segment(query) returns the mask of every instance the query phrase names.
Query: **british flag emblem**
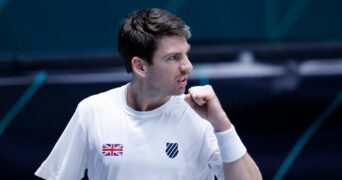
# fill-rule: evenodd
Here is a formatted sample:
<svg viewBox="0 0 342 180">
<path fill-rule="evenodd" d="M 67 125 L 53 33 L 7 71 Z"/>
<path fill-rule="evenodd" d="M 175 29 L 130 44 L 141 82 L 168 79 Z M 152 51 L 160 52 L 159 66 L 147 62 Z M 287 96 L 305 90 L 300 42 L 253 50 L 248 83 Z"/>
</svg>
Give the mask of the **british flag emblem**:
<svg viewBox="0 0 342 180">
<path fill-rule="evenodd" d="M 102 155 L 105 156 L 122 156 L 123 154 L 123 144 L 103 144 L 102 149 Z"/>
</svg>

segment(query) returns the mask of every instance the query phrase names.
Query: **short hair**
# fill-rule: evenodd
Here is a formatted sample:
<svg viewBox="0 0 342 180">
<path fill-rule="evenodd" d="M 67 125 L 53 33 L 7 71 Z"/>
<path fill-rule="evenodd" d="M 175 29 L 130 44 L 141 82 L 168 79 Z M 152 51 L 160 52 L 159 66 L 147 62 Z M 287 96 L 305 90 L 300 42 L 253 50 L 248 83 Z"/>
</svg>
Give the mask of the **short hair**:
<svg viewBox="0 0 342 180">
<path fill-rule="evenodd" d="M 117 46 L 119 53 L 122 57 L 125 68 L 128 73 L 132 72 L 131 59 L 135 56 L 139 57 L 148 62 L 146 63 L 152 64 L 152 59 L 157 47 L 158 40 L 166 36 L 182 36 L 189 39 L 191 35 L 190 29 L 181 18 L 165 10 L 156 8 L 150 8 L 132 12 L 128 14 L 121 25 L 118 36 L 118 41 Z"/>
</svg>

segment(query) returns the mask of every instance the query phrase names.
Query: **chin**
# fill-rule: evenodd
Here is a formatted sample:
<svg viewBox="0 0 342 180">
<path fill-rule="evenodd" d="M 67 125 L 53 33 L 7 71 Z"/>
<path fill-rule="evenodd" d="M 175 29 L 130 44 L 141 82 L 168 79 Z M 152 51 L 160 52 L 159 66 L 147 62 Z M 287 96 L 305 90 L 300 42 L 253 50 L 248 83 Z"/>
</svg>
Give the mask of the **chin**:
<svg viewBox="0 0 342 180">
<path fill-rule="evenodd" d="M 174 96 L 184 95 L 183 94 L 185 93 L 183 92 L 178 92 L 180 93 L 175 93 Z"/>
<path fill-rule="evenodd" d="M 176 93 L 175 91 L 174 95 L 181 95 L 185 93 L 185 88 L 181 88 L 183 89 L 179 89 Z"/>
</svg>

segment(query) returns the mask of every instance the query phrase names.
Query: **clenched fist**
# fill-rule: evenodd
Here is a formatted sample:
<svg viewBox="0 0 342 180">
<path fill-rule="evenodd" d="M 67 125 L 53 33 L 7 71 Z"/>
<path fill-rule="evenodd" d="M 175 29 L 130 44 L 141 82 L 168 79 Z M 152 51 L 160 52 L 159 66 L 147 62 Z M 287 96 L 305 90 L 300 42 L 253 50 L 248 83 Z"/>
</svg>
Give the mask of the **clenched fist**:
<svg viewBox="0 0 342 180">
<path fill-rule="evenodd" d="M 197 86 L 191 87 L 185 97 L 185 101 L 203 118 L 207 120 L 211 123 L 217 133 L 218 132 L 225 131 L 231 127 L 231 124 L 216 95 L 211 85 L 206 85 L 204 86 Z"/>
</svg>

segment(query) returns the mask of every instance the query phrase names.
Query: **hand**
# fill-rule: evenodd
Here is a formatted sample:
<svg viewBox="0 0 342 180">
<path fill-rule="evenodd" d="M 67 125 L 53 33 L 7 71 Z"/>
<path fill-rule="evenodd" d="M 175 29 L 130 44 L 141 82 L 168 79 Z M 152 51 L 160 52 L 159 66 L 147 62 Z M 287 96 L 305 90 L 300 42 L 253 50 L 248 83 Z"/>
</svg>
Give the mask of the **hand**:
<svg viewBox="0 0 342 180">
<path fill-rule="evenodd" d="M 185 101 L 203 118 L 207 120 L 211 123 L 214 128 L 216 132 L 224 131 L 230 128 L 231 124 L 218 99 L 211 85 L 206 85 L 204 86 L 198 86 L 192 87 L 188 90 L 188 94 L 185 97 Z"/>
</svg>

